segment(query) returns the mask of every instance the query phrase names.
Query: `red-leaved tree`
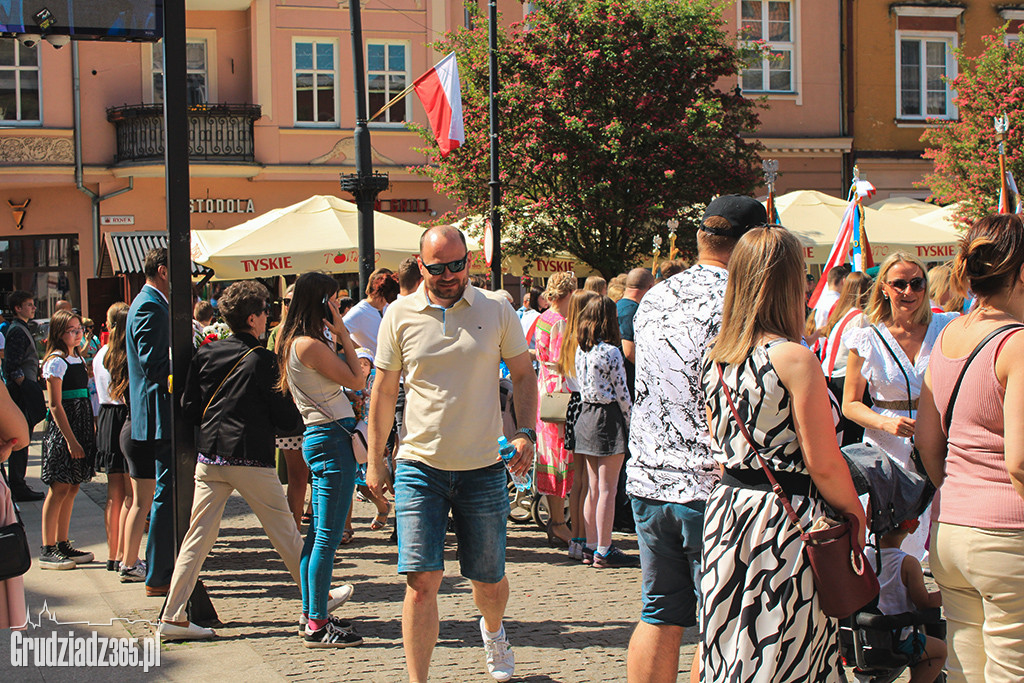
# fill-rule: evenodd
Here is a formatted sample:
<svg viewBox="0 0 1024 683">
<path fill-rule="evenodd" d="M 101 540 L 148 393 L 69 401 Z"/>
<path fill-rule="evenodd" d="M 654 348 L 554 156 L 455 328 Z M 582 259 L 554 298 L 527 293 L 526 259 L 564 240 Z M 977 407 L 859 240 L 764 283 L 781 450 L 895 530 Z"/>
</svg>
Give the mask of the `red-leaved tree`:
<svg viewBox="0 0 1024 683">
<path fill-rule="evenodd" d="M 500 170 L 503 187 L 503 249 L 531 258 L 567 250 L 608 277 L 634 266 L 651 253 L 653 235 L 667 236 L 666 219 L 677 217 L 683 221 L 679 245 L 692 248 L 694 204 L 706 203 L 715 193 L 748 193 L 758 184 L 758 143 L 743 137 L 757 127 L 756 105 L 733 89 L 720 89 L 719 83 L 736 75 L 742 59 L 733 39 L 722 29 L 721 6 L 713 0 L 539 0 L 528 19 L 500 35 Z M 452 31 L 435 47 L 458 53 L 466 131 L 466 143 L 447 157 L 440 157 L 429 131 L 421 128 L 432 163 L 416 170 L 432 178 L 438 191 L 459 201 L 457 215 L 486 215 L 489 205 L 488 62 L 486 21 L 477 15 L 473 28 Z"/>
<path fill-rule="evenodd" d="M 923 156 L 934 161 L 934 171 L 926 176 L 921 185 L 928 188 L 939 203 L 960 202 L 957 218 L 966 223 L 998 210 L 998 200 L 1000 187 L 998 145 L 993 119 L 1006 113 L 1009 119 L 1009 131 L 1006 137 L 1007 165 L 1016 177 L 1024 179 L 1024 160 L 1019 158 L 1024 129 L 1024 51 L 1017 42 L 1007 45 L 1003 33 L 984 37 L 985 50 L 976 57 L 968 57 L 961 48 L 954 51 L 958 62 L 958 74 L 952 82 L 960 118 L 926 131 L 921 139 L 928 146 Z"/>
</svg>

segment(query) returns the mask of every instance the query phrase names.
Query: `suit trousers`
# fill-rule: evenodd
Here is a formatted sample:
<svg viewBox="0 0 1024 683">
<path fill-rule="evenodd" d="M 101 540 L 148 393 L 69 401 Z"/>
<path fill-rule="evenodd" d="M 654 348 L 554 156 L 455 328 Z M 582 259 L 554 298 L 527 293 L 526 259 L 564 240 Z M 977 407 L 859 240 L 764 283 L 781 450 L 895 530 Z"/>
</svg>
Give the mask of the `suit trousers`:
<svg viewBox="0 0 1024 683">
<path fill-rule="evenodd" d="M 147 569 L 146 585 L 150 587 L 166 587 L 170 582 L 174 567 L 175 540 L 174 535 L 174 492 L 172 470 L 173 455 L 169 439 L 135 442 L 136 446 L 143 446 L 151 449 L 155 460 L 156 483 L 153 502 L 150 515 L 150 526 L 146 549 Z"/>
<path fill-rule="evenodd" d="M 274 468 L 210 465 L 199 463 L 196 467 L 194 500 L 191 513 L 190 527 L 184 538 L 174 569 L 164 613 L 166 619 L 179 622 L 187 620 L 186 607 L 206 558 L 216 542 L 225 505 L 231 494 L 237 490 L 258 517 L 272 544 L 282 559 L 296 584 L 300 584 L 300 559 L 303 543 Z"/>
</svg>

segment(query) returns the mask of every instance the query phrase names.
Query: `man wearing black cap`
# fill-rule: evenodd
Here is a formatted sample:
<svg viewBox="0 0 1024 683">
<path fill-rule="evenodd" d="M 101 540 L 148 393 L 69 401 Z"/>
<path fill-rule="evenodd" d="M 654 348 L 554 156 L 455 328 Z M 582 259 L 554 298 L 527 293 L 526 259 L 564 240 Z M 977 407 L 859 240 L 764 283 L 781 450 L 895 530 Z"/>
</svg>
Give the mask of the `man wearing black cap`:
<svg viewBox="0 0 1024 683">
<path fill-rule="evenodd" d="M 642 617 L 631 639 L 628 656 L 628 681 L 658 683 L 676 680 L 683 629 L 696 624 L 704 504 L 717 480 L 700 379 L 701 360 L 720 328 L 727 280 L 727 266 L 737 240 L 749 229 L 767 223 L 766 210 L 757 200 L 732 194 L 716 198 L 709 204 L 697 233 L 698 261 L 693 267 L 658 284 L 643 297 L 634 319 L 636 366 L 635 384 L 636 394 L 629 436 L 630 460 L 627 466 L 627 491 L 632 498 L 642 569 Z M 695 657 L 690 681 L 698 681 Z"/>
</svg>

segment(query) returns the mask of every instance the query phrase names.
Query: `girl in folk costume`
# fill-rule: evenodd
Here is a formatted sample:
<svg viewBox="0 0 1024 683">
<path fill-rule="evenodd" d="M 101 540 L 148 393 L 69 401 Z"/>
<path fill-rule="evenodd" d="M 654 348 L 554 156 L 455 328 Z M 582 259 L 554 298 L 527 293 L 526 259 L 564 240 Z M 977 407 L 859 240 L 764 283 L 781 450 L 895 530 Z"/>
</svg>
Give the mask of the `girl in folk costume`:
<svg viewBox="0 0 1024 683">
<path fill-rule="evenodd" d="M 569 495 L 572 485 L 572 454 L 564 448 L 564 423 L 541 421 L 538 407 L 538 430 L 536 484 L 538 493 L 546 495 L 550 517 L 547 529 L 549 543 L 565 547 L 571 541 L 571 533 L 566 525 L 564 516 L 565 498 Z M 564 335 L 570 296 L 577 287 L 576 275 L 572 271 L 553 274 L 549 279 L 545 295 L 550 307 L 538 319 L 535 330 L 536 356 L 539 366 L 538 382 L 540 395 L 546 392 L 567 392 L 564 377 L 558 370 L 558 358 Z"/>
<path fill-rule="evenodd" d="M 42 569 L 74 569 L 76 565 L 93 561 L 93 554 L 78 550 L 70 544 L 69 528 L 75 498 L 81 483 L 89 481 L 94 474 L 95 440 L 92 407 L 88 391 L 88 372 L 80 351 L 83 329 L 81 318 L 69 311 L 57 311 L 51 319 L 43 367 L 43 377 L 46 382 L 51 409 L 42 446 L 41 480 L 49 486 L 42 510 L 42 534 L 43 544 L 39 564 Z"/>
</svg>

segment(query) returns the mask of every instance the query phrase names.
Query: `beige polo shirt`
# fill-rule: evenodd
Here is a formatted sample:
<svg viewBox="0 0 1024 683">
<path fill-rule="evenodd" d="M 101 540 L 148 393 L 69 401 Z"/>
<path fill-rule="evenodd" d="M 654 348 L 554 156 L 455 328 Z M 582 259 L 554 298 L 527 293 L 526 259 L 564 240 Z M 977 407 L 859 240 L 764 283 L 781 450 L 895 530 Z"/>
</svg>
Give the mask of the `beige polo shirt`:
<svg viewBox="0 0 1024 683">
<path fill-rule="evenodd" d="M 398 457 L 420 461 L 434 468 L 449 471 L 465 471 L 493 465 L 498 457 L 497 439 L 502 434 L 498 385 L 500 360 L 524 354 L 528 348 L 518 317 L 506 299 L 468 284 L 463 297 L 450 308 L 444 309 L 429 302 L 425 288 L 422 284 L 416 292 L 393 303 L 387 308 L 379 329 L 375 363 L 378 369 L 404 371 L 406 399 L 404 426 Z"/>
</svg>

